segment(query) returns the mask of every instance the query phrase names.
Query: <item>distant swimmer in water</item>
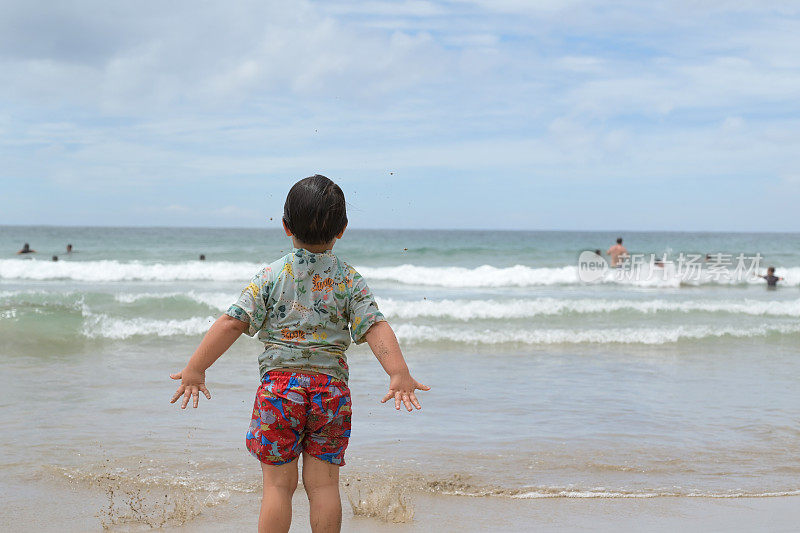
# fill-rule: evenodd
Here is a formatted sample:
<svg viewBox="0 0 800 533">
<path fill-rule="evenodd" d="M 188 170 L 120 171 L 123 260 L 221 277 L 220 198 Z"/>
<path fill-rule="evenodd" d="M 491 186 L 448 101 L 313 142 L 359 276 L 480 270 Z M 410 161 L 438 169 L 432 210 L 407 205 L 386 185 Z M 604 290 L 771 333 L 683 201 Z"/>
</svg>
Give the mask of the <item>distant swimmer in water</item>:
<svg viewBox="0 0 800 533">
<path fill-rule="evenodd" d="M 30 248 L 30 247 L 29 243 L 24 243 L 23 248 L 16 253 L 19 255 L 21 254 L 36 253 L 36 251 Z"/>
<path fill-rule="evenodd" d="M 759 275 L 758 277 L 765 279 L 767 282 L 767 288 L 777 288 L 777 283 L 784 280 L 784 278 L 775 276 L 775 267 L 770 266 L 767 270 L 767 275 Z"/>
<path fill-rule="evenodd" d="M 627 256 L 628 252 L 626 248 L 622 245 L 623 240 L 620 236 L 616 241 L 616 244 L 609 248 L 607 252 L 611 259 L 610 264 L 611 267 L 620 267 L 623 257 Z"/>
<path fill-rule="evenodd" d="M 600 249 L 596 249 L 594 252 L 596 256 L 602 257 L 602 253 Z"/>
<path fill-rule="evenodd" d="M 204 254 L 202 254 L 199 256 L 199 260 L 201 261 L 205 261 L 206 258 Z"/>
<path fill-rule="evenodd" d="M 59 256 L 53 255 L 52 257 L 52 261 L 55 262 L 57 262 L 59 260 L 58 257 Z"/>
<path fill-rule="evenodd" d="M 67 254 L 71 254 L 73 250 L 73 248 L 72 244 L 67 244 L 66 248 L 66 252 Z"/>
</svg>

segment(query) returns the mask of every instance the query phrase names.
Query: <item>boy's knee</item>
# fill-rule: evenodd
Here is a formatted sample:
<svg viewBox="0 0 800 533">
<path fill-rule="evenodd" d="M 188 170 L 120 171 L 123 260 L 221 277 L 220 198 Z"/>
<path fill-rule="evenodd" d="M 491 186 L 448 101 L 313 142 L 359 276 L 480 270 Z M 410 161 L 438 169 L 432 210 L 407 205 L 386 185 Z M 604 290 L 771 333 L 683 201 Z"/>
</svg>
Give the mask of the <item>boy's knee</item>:
<svg viewBox="0 0 800 533">
<path fill-rule="evenodd" d="M 339 467 L 305 454 L 303 466 L 303 482 L 304 488 L 310 497 L 317 494 L 328 493 L 334 492 L 338 493 L 339 479 Z"/>
<path fill-rule="evenodd" d="M 262 464 L 263 476 L 263 486 L 265 491 L 270 490 L 286 493 L 290 496 L 294 493 L 298 485 L 298 479 L 297 462 L 296 460 L 286 464 L 277 466 Z"/>
<path fill-rule="evenodd" d="M 280 486 L 280 488 L 281 488 L 287 491 L 291 494 L 293 494 L 297 488 L 298 486 L 298 479 L 295 475 L 295 477 L 287 483 Z"/>
<path fill-rule="evenodd" d="M 275 483 L 277 484 L 265 483 L 263 486 L 263 492 L 268 493 L 279 494 L 286 497 L 291 498 L 296 490 L 298 485 L 298 482 L 295 478 L 294 482 L 286 483 Z"/>
<path fill-rule="evenodd" d="M 321 498 L 331 498 L 338 502 L 339 498 L 339 488 L 338 483 L 332 484 L 333 483 L 315 484 L 314 482 L 308 483 L 304 480 L 303 488 L 309 499 Z"/>
<path fill-rule="evenodd" d="M 338 478 L 333 478 L 320 472 L 307 473 L 303 475 L 303 487 L 310 497 L 317 494 L 328 493 L 335 491 L 338 493 L 339 487 Z"/>
</svg>

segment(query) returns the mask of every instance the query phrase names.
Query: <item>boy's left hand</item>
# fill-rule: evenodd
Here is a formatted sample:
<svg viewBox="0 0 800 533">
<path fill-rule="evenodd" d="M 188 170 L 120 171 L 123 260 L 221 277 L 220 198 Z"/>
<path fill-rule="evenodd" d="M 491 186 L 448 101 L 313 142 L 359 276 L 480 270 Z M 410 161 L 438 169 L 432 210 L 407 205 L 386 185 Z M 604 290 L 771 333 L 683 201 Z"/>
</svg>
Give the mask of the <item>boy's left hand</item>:
<svg viewBox="0 0 800 533">
<path fill-rule="evenodd" d="M 199 402 L 199 392 L 203 392 L 207 399 L 211 400 L 211 396 L 205 385 L 205 372 L 193 370 L 188 367 L 175 374 L 170 374 L 170 377 L 175 380 L 181 380 L 181 384 L 172 398 L 169 403 L 175 403 L 183 395 L 183 400 L 180 408 L 185 410 L 191 397 L 193 401 L 193 407 L 197 409 Z"/>
</svg>

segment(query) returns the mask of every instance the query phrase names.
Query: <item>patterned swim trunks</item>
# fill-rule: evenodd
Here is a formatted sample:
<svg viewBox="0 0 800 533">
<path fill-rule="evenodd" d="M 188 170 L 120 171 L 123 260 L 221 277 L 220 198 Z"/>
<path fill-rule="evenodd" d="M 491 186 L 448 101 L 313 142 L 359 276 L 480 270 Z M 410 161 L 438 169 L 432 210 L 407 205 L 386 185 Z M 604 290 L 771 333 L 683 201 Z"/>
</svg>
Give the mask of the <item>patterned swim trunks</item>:
<svg viewBox="0 0 800 533">
<path fill-rule="evenodd" d="M 250 427 L 246 436 L 246 448 L 260 461 L 267 464 L 278 465 L 292 461 L 304 451 L 315 457 L 336 465 L 344 465 L 344 453 L 350 437 L 352 408 L 349 387 L 342 381 L 323 374 L 307 374 L 288 371 L 270 371 L 265 375 L 257 392 Z"/>
</svg>

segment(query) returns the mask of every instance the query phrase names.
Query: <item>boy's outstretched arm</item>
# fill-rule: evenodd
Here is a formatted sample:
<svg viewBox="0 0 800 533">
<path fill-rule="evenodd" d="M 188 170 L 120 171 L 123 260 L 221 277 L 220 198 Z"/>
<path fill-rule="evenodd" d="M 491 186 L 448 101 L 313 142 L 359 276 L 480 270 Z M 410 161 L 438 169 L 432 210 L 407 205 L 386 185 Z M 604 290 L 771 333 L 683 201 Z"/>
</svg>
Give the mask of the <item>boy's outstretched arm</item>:
<svg viewBox="0 0 800 533">
<path fill-rule="evenodd" d="M 412 405 L 418 409 L 422 408 L 415 394 L 414 390 L 431 390 L 429 387 L 418 382 L 411 376 L 407 365 L 404 359 L 394 332 L 388 322 L 381 321 L 372 325 L 365 335 L 366 340 L 374 354 L 390 378 L 389 392 L 380 402 L 384 403 L 394 396 L 396 409 L 400 410 L 401 400 L 409 412 L 413 410 Z"/>
<path fill-rule="evenodd" d="M 183 395 L 182 410 L 187 407 L 190 397 L 193 399 L 193 407 L 198 408 L 200 391 L 210 400 L 211 396 L 205 385 L 205 370 L 213 364 L 235 341 L 250 325 L 226 314 L 224 314 L 214 322 L 183 370 L 169 376 L 173 379 L 182 381 L 169 403 L 174 403 Z"/>
</svg>

